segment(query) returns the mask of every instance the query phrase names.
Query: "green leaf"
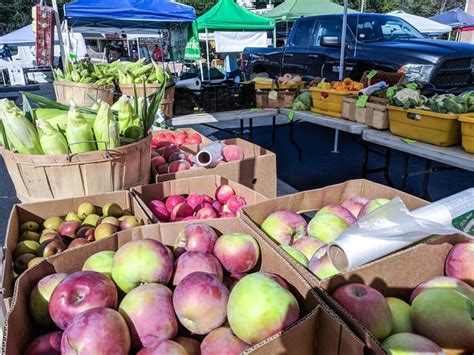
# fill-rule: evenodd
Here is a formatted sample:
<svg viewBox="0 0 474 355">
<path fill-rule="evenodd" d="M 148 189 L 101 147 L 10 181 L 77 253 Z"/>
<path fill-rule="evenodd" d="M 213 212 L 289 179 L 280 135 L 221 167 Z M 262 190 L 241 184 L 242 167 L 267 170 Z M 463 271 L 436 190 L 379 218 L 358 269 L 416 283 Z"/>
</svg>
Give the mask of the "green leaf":
<svg viewBox="0 0 474 355">
<path fill-rule="evenodd" d="M 2 138 L 5 149 L 10 150 L 9 144 L 8 141 L 4 127 L 3 123 L 0 117 L 0 133 L 2 136 Z"/>
<path fill-rule="evenodd" d="M 51 108 L 65 110 L 69 110 L 69 106 L 61 104 L 57 102 L 44 97 L 39 95 L 33 94 L 29 92 L 20 92 L 22 95 L 36 104 L 40 107 L 47 108 Z"/>
<path fill-rule="evenodd" d="M 27 97 L 26 97 L 23 92 L 22 96 L 23 106 L 23 112 L 25 116 L 29 121 L 35 125 L 36 120 L 36 116 L 34 110 L 33 110 L 29 101 Z"/>
</svg>

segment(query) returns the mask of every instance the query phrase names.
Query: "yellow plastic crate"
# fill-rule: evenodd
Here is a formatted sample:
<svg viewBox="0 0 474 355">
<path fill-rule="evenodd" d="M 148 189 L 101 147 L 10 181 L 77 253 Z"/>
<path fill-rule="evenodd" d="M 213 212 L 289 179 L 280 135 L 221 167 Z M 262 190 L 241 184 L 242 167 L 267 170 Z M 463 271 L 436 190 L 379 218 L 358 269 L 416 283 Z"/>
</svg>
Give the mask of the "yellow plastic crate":
<svg viewBox="0 0 474 355">
<path fill-rule="evenodd" d="M 449 146 L 459 144 L 461 140 L 461 131 L 460 122 L 458 121 L 459 115 L 437 113 L 429 111 L 414 109 L 404 109 L 399 107 L 388 105 L 389 115 L 389 125 L 391 133 L 400 136 L 440 146 Z"/>
<path fill-rule="evenodd" d="M 459 117 L 459 120 L 461 123 L 462 145 L 465 150 L 470 153 L 474 153 L 474 113 L 470 113 L 468 114 L 464 114 Z"/>
<path fill-rule="evenodd" d="M 344 96 L 350 95 L 354 95 L 357 93 L 353 91 L 339 91 L 332 89 L 323 89 L 315 87 L 310 88 L 312 99 L 313 105 L 310 111 L 314 112 L 324 114 L 335 117 L 342 118 L 343 103 Z"/>
</svg>

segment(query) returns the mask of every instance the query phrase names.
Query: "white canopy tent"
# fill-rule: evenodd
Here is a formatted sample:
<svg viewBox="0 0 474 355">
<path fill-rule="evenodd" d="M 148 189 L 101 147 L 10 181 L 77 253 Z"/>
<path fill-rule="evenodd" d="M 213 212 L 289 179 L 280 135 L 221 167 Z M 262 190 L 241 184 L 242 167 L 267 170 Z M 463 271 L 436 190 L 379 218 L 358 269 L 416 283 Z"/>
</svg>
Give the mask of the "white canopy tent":
<svg viewBox="0 0 474 355">
<path fill-rule="evenodd" d="M 425 34 L 434 33 L 444 33 L 451 32 L 452 28 L 450 26 L 443 24 L 437 22 L 423 17 L 410 14 L 400 10 L 399 10 L 388 13 L 389 14 L 398 17 L 404 20 L 420 31 L 420 32 Z"/>
</svg>

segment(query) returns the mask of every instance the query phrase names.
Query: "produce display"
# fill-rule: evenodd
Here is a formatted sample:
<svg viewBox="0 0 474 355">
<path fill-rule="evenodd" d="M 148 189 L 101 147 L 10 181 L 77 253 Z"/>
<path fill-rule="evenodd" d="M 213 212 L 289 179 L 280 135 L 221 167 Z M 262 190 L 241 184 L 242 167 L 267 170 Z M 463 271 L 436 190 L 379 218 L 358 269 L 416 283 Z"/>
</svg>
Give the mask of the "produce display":
<svg viewBox="0 0 474 355">
<path fill-rule="evenodd" d="M 127 144 L 132 143 L 146 136 L 154 122 L 164 91 L 164 87 L 159 89 L 150 101 L 142 99 L 131 100 L 125 96 L 121 97 L 115 106 L 117 112 L 105 102 L 98 102 L 91 108 L 78 107 L 72 102 L 70 106 L 63 105 L 40 96 L 24 92 L 24 101 L 29 109 L 24 112 L 17 107 L 14 102 L 7 99 L 0 100 L 0 143 L 6 148 L 21 154 L 42 155 L 48 155 L 74 153 L 81 153 L 98 150 L 112 149 Z M 32 110 L 28 100 L 32 101 L 39 107 Z"/>
<path fill-rule="evenodd" d="M 152 143 L 152 155 L 151 164 L 158 174 L 162 174 L 173 173 L 202 167 L 202 164 L 196 159 L 196 155 L 188 151 L 180 149 L 180 147 L 189 144 L 199 144 L 203 141 L 198 134 L 193 134 L 188 137 L 184 133 L 178 132 L 176 133 L 159 133 L 154 139 Z M 241 147 L 237 145 L 227 145 L 219 144 L 222 146 L 216 154 L 219 160 L 216 165 L 227 162 L 244 160 L 244 153 Z"/>
<path fill-rule="evenodd" d="M 93 241 L 109 237 L 118 231 L 133 228 L 142 225 L 142 221 L 115 203 L 107 203 L 100 209 L 89 203 L 81 203 L 76 211 L 71 211 L 64 216 L 52 216 L 44 220 L 42 224 L 35 221 L 26 221 L 20 226 L 18 242 L 13 251 L 14 270 L 18 275 L 35 265 L 45 258 L 59 253 L 67 249 L 75 248 Z"/>
<path fill-rule="evenodd" d="M 309 270 L 319 279 L 327 278 L 340 273 L 331 262 L 327 254 L 327 245 L 335 239 L 350 226 L 368 213 L 389 202 L 389 199 L 379 198 L 371 200 L 360 196 L 355 196 L 344 201 L 340 204 L 334 204 L 322 207 L 308 223 L 302 215 L 289 210 L 276 211 L 268 216 L 261 225 L 261 229 L 287 253 L 297 262 Z"/>
<path fill-rule="evenodd" d="M 344 80 L 340 81 L 333 82 L 321 81 L 315 85 L 318 88 L 327 90 L 346 91 L 358 91 L 364 88 L 364 84 L 353 80 L 349 78 L 345 78 Z"/>
<path fill-rule="evenodd" d="M 301 76 L 297 75 L 293 76 L 292 74 L 287 73 L 277 78 L 276 81 L 278 85 L 291 87 L 293 86 L 297 86 L 302 83 L 303 83 Z M 274 79 L 262 77 L 257 77 L 252 80 L 257 84 L 269 85 L 273 85 L 274 81 Z"/>
<path fill-rule="evenodd" d="M 168 222 L 189 221 L 202 219 L 217 218 L 236 217 L 239 210 L 247 204 L 244 198 L 236 194 L 233 188 L 229 185 L 223 184 L 217 188 L 214 198 L 205 194 L 200 194 L 192 193 L 188 195 L 172 195 L 162 200 L 153 200 L 148 203 L 148 207 L 160 222 Z"/>
<path fill-rule="evenodd" d="M 136 62 L 122 61 L 118 61 L 108 64 L 92 64 L 82 60 L 74 63 L 69 62 L 64 73 L 59 69 L 54 69 L 55 80 L 60 81 L 69 81 L 88 84 L 93 84 L 101 86 L 112 85 L 115 83 L 124 84 L 140 84 L 144 83 L 157 84 L 167 83 L 172 81 L 172 76 L 169 68 L 164 69 L 159 66 L 153 61 L 149 64 L 145 64 L 145 57 Z"/>
<path fill-rule="evenodd" d="M 312 105 L 311 95 L 311 91 L 303 91 L 302 93 L 297 96 L 293 103 L 293 105 L 292 109 L 296 111 L 309 111 Z"/>
<path fill-rule="evenodd" d="M 474 92 L 466 92 L 458 95 L 450 94 L 436 94 L 429 98 L 421 94 L 420 87 L 413 83 L 411 83 L 406 85 L 398 84 L 392 87 L 387 90 L 387 96 L 389 100 L 389 104 L 407 109 L 412 108 L 435 112 L 445 114 L 460 114 L 470 112 L 474 112 Z"/>
<path fill-rule="evenodd" d="M 426 353 L 435 354 L 444 354 L 442 348 L 456 350 L 460 353 L 474 353 L 474 324 L 472 318 L 472 307 L 474 303 L 474 270 L 472 262 L 474 257 L 474 241 L 465 241 L 453 246 L 445 261 L 445 276 L 438 276 L 425 281 L 419 285 L 413 290 L 409 299 L 404 300 L 393 297 L 385 297 L 377 289 L 358 283 L 350 283 L 339 287 L 333 292 L 332 297 L 366 328 L 382 345 L 388 354 L 422 354 Z"/>
<path fill-rule="evenodd" d="M 174 252 L 159 241 L 152 239 L 141 239 L 128 242 L 116 251 L 100 252 L 87 259 L 82 270 L 71 274 L 57 273 L 46 276 L 40 280 L 31 293 L 30 302 L 30 313 L 40 336 L 31 342 L 26 353 L 69 354 L 75 353 L 130 354 L 237 354 L 285 329 L 300 318 L 300 310 L 298 302 L 283 279 L 275 274 L 257 271 L 260 254 L 259 244 L 251 235 L 239 233 L 226 234 L 218 237 L 212 228 L 203 224 L 187 224 L 180 233 L 176 241 Z"/>
</svg>

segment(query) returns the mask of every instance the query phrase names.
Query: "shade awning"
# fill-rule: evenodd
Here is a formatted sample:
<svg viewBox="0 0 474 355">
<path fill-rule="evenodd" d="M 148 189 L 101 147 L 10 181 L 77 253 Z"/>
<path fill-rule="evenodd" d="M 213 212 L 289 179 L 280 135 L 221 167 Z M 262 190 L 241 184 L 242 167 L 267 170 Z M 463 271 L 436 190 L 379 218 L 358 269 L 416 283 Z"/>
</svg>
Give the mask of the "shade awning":
<svg viewBox="0 0 474 355">
<path fill-rule="evenodd" d="M 430 19 L 437 22 L 448 25 L 454 28 L 470 27 L 474 26 L 474 17 L 459 8 L 457 8 L 442 13 L 432 17 Z"/>
<path fill-rule="evenodd" d="M 84 28 L 100 30 L 105 33 L 106 28 L 112 28 L 124 30 L 133 29 L 133 33 L 148 32 L 153 29 L 166 28 L 177 22 L 191 22 L 195 20 L 195 11 L 192 7 L 168 0 L 79 0 L 65 5 L 65 16 L 68 21 L 68 25 L 76 29 Z"/>
<path fill-rule="evenodd" d="M 274 19 L 278 22 L 285 21 L 294 21 L 301 17 L 316 15 L 337 14 L 343 14 L 343 6 L 335 3 L 329 0 L 287 0 L 262 16 Z M 348 13 L 355 12 L 354 10 L 348 9 Z"/>
<path fill-rule="evenodd" d="M 387 14 L 401 18 L 423 33 L 444 33 L 449 32 L 452 30 L 451 26 L 440 23 L 423 17 L 410 14 L 400 10 L 398 11 L 394 11 Z"/>
<path fill-rule="evenodd" d="M 32 24 L 26 26 L 5 35 L 0 37 L 0 44 L 14 45 L 19 46 L 32 46 L 36 44 L 36 34 L 32 30 Z M 55 32 L 55 43 L 58 43 L 58 39 L 56 29 Z"/>
<path fill-rule="evenodd" d="M 253 13 L 245 9 L 233 1 L 235 0 L 219 0 L 217 4 L 196 20 L 198 32 L 207 29 L 210 31 L 227 30 L 264 30 L 273 29 L 275 25 L 275 21 Z"/>
</svg>

